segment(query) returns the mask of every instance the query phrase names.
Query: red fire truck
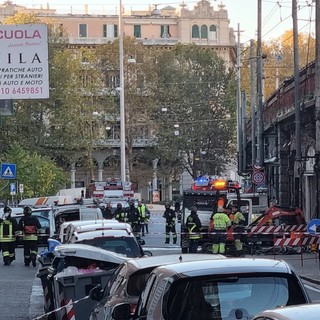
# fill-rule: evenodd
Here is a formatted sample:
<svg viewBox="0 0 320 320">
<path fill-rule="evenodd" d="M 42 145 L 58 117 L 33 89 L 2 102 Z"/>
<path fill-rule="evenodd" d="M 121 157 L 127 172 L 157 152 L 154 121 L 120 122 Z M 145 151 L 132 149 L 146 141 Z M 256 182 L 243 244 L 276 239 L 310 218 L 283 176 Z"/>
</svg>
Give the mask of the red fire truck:
<svg viewBox="0 0 320 320">
<path fill-rule="evenodd" d="M 209 227 L 210 218 L 213 212 L 216 212 L 217 206 L 227 207 L 228 203 L 228 193 L 234 193 L 237 199 L 231 201 L 235 204 L 241 207 L 240 188 L 239 184 L 234 181 L 219 179 L 208 177 L 200 177 L 195 180 L 191 189 L 183 191 L 183 204 L 181 222 L 181 243 L 182 253 L 186 253 L 188 250 L 189 241 L 188 240 L 188 230 L 186 226 L 186 221 L 191 212 L 191 207 L 196 205 L 198 212 L 197 212 L 202 225 L 201 238 L 199 242 L 199 247 L 207 243 L 211 242 L 210 238 Z M 249 212 L 244 214 L 248 224 L 249 218 Z"/>
<path fill-rule="evenodd" d="M 104 181 L 96 181 L 91 183 L 88 187 L 89 197 L 101 198 L 133 198 L 134 196 L 134 191 L 130 182 L 127 182 L 123 183 L 120 179 L 116 178 L 109 178 Z"/>
</svg>

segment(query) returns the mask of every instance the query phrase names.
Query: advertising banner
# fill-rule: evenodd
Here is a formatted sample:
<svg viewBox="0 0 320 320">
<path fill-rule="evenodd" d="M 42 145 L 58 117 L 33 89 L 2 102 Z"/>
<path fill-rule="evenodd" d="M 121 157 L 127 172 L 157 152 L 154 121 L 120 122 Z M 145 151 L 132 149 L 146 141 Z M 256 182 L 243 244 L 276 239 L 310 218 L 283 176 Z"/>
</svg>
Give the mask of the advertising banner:
<svg viewBox="0 0 320 320">
<path fill-rule="evenodd" d="M 40 99 L 49 98 L 49 85 L 48 62 L 48 36 L 47 25 L 41 24 L 32 24 L 28 25 L 21 24 L 17 25 L 0 25 L 0 99 Z"/>
</svg>

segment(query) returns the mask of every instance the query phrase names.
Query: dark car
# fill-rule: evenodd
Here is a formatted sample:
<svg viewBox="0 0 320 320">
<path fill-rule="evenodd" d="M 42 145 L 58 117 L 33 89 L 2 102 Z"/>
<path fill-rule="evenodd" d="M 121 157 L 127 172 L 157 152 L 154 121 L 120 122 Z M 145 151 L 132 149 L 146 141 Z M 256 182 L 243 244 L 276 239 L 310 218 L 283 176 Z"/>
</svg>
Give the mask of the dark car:
<svg viewBox="0 0 320 320">
<path fill-rule="evenodd" d="M 106 287 L 101 291 L 97 287 L 91 296 L 95 300 L 100 300 L 93 310 L 89 320 L 113 320 L 112 313 L 113 307 L 122 302 L 126 302 L 130 303 L 130 309 L 132 314 L 134 313 L 140 294 L 150 273 L 158 266 L 176 263 L 180 261 L 190 261 L 199 260 L 197 261 L 207 260 L 224 259 L 225 257 L 221 255 L 195 254 L 170 254 L 166 255 L 155 256 L 146 258 L 132 259 L 123 262 L 117 269 L 114 274 L 110 279 Z"/>
<path fill-rule="evenodd" d="M 219 259 L 214 261 L 202 261 L 186 262 L 158 267 L 152 271 L 140 296 L 135 315 L 130 318 L 130 304 L 120 304 L 112 310 L 114 319 L 135 319 L 162 320 L 166 319 L 183 320 L 190 319 L 195 320 L 218 319 L 224 320 L 251 319 L 259 312 L 280 306 L 297 305 L 311 302 L 300 278 L 290 265 L 283 261 L 265 259 L 231 258 L 229 259 Z"/>
</svg>

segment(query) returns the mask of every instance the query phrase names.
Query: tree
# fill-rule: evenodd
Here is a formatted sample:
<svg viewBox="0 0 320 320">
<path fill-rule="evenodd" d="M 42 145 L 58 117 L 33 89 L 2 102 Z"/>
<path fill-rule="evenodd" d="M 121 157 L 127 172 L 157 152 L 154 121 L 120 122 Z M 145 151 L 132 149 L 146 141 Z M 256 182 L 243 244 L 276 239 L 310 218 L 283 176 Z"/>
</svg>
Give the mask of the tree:
<svg viewBox="0 0 320 320">
<path fill-rule="evenodd" d="M 12 163 L 16 164 L 17 171 L 16 174 L 16 179 L 19 183 L 24 185 L 24 197 L 33 197 L 45 195 L 54 195 L 62 188 L 63 188 L 68 181 L 62 169 L 57 166 L 53 160 L 47 157 L 44 157 L 34 152 L 29 152 L 16 143 L 12 145 L 6 153 L 2 154 L 1 159 L 1 163 Z M 7 181 L 1 180 L 0 182 L 1 198 L 9 198 L 10 195 Z"/>
<path fill-rule="evenodd" d="M 262 51 L 264 56 L 263 63 L 264 92 L 263 93 L 265 101 L 271 96 L 276 89 L 276 84 L 279 83 L 279 85 L 288 78 L 292 77 L 294 73 L 294 68 L 293 63 L 294 59 L 293 40 L 293 31 L 289 30 L 277 38 L 271 40 L 262 44 Z M 309 34 L 300 33 L 298 36 L 299 58 L 299 66 L 302 68 L 315 59 L 315 39 Z M 250 92 L 250 48 L 245 46 L 242 50 L 241 81 L 241 86 L 246 92 Z"/>
<path fill-rule="evenodd" d="M 205 49 L 195 45 L 176 45 L 171 51 L 163 51 L 158 57 L 157 68 L 158 77 L 156 98 L 159 105 L 159 111 L 155 114 L 158 119 L 158 132 L 155 147 L 155 155 L 159 158 L 164 170 L 162 172 L 167 178 L 186 169 L 194 179 L 200 174 L 221 174 L 234 156 L 236 124 L 235 113 L 235 84 L 233 71 L 227 69 L 226 64 L 211 49 Z M 167 108 L 167 114 L 160 116 L 160 109 Z M 174 130 L 174 124 L 179 125 L 178 130 Z M 178 135 L 174 137 L 174 131 L 179 131 Z"/>
<path fill-rule="evenodd" d="M 125 115 L 125 128 L 126 144 L 127 166 L 130 177 L 126 178 L 133 182 L 139 181 L 144 183 L 150 180 L 152 176 L 152 168 L 149 164 L 149 160 L 143 152 L 139 154 L 133 153 L 134 145 L 138 140 L 142 140 L 150 136 L 150 117 L 155 104 L 154 99 L 155 72 L 154 67 L 156 57 L 153 53 L 153 49 L 144 46 L 134 38 L 124 37 L 124 93 Z M 119 103 L 119 98 L 118 91 L 120 85 L 119 72 L 119 41 L 107 44 L 97 49 L 97 57 L 100 62 L 101 69 L 105 70 L 107 82 L 111 88 L 110 94 L 114 96 L 114 100 Z M 119 108 L 109 119 L 112 125 L 120 130 L 119 113 Z M 144 174 L 140 173 L 144 170 Z"/>
</svg>

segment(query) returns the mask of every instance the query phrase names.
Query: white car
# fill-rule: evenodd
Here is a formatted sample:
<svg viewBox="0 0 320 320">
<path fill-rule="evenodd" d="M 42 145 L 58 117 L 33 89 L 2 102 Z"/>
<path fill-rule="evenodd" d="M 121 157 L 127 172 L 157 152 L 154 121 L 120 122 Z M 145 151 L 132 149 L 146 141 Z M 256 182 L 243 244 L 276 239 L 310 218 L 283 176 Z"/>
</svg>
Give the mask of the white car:
<svg viewBox="0 0 320 320">
<path fill-rule="evenodd" d="M 306 320 L 318 320 L 320 317 L 320 303 L 313 304 L 305 304 L 293 306 L 281 307 L 272 310 L 268 310 L 261 312 L 255 316 L 252 320 L 301 320 L 305 319 Z"/>
</svg>

